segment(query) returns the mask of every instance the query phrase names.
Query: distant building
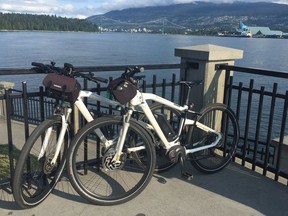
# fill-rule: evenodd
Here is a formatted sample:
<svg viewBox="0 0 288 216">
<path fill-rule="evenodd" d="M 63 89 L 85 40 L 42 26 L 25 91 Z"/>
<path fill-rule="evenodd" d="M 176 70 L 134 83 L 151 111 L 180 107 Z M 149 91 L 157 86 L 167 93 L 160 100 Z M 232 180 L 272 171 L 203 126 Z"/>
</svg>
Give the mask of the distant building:
<svg viewBox="0 0 288 216">
<path fill-rule="evenodd" d="M 272 30 L 271 31 L 269 27 L 257 27 L 247 26 L 240 22 L 239 29 L 236 30 L 242 34 L 240 35 L 250 35 L 253 37 L 260 37 L 277 38 L 282 38 L 284 34 L 285 36 L 286 34 L 281 31 L 276 31 Z"/>
<path fill-rule="evenodd" d="M 270 30 L 270 28 L 268 27 L 249 27 L 249 29 L 253 37 L 258 37 L 256 36 L 265 37 L 279 37 L 279 38 L 283 37 L 283 33 L 282 31 L 278 31 Z"/>
<path fill-rule="evenodd" d="M 288 33 L 285 33 L 281 31 L 278 31 L 272 30 L 268 27 L 257 27 L 247 26 L 242 22 L 240 20 L 239 27 L 234 29 L 236 29 L 236 32 L 227 32 L 229 31 L 222 32 L 218 32 L 218 36 L 235 37 L 244 37 L 263 38 L 287 38 L 288 40 Z"/>
</svg>

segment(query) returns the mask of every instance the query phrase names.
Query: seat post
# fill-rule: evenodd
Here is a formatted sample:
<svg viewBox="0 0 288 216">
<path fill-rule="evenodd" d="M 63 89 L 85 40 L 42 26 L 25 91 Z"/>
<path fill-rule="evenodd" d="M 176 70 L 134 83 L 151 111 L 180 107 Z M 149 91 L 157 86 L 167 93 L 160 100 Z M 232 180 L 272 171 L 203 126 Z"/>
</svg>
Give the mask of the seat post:
<svg viewBox="0 0 288 216">
<path fill-rule="evenodd" d="M 188 87 L 186 100 L 185 103 L 185 105 L 188 105 L 189 103 L 190 94 L 191 90 L 191 86 L 186 84 L 187 88 Z"/>
</svg>

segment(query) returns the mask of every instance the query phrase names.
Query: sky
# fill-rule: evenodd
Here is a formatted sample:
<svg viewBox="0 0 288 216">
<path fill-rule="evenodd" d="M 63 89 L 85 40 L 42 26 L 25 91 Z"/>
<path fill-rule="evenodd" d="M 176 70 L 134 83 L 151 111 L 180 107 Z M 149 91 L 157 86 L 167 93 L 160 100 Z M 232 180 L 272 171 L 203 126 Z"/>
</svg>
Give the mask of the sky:
<svg viewBox="0 0 288 216">
<path fill-rule="evenodd" d="M 120 10 L 128 8 L 139 7 L 152 6 L 169 5 L 173 4 L 194 2 L 196 1 L 190 0 L 125 0 L 0 0 L 0 12 L 5 13 L 17 13 L 40 14 L 53 15 L 72 18 L 78 18 L 83 19 L 90 16 L 95 15 L 102 14 L 108 12 L 112 10 Z M 288 0 L 239 0 L 237 1 L 256 2 L 270 2 L 288 4 Z M 196 0 L 199 1 L 212 2 L 216 3 L 221 2 L 229 3 L 235 0 Z"/>
</svg>

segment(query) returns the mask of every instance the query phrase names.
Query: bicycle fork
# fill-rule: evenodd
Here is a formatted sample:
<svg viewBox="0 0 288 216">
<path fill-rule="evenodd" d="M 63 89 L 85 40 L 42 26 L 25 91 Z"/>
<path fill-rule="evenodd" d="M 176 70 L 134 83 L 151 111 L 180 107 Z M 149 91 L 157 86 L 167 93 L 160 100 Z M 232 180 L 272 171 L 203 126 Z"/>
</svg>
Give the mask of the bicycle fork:
<svg viewBox="0 0 288 216">
<path fill-rule="evenodd" d="M 121 159 L 122 152 L 125 141 L 129 127 L 130 127 L 130 123 L 129 123 L 133 112 L 132 110 L 128 110 L 128 111 L 123 117 L 123 127 L 120 129 L 119 138 L 117 142 L 115 154 L 111 162 L 117 166 L 117 165 L 121 165 L 122 162 Z"/>
<path fill-rule="evenodd" d="M 68 127 L 68 120 L 72 110 L 70 107 L 69 109 L 67 109 L 66 115 L 61 115 L 61 128 L 59 136 L 57 141 L 56 148 L 54 155 L 50 163 L 51 166 L 54 166 L 59 155 L 64 139 L 65 134 Z M 52 127 L 51 127 L 49 128 L 48 128 L 45 134 L 44 140 L 39 154 L 38 159 L 39 160 L 43 157 L 46 151 L 52 132 Z"/>
</svg>

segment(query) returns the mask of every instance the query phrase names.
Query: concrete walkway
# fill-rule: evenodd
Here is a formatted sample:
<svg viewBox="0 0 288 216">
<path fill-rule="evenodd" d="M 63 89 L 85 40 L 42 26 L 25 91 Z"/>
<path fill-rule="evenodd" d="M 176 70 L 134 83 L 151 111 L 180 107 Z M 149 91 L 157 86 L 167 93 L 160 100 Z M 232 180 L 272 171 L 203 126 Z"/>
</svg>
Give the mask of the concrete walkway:
<svg viewBox="0 0 288 216">
<path fill-rule="evenodd" d="M 136 198 L 126 203 L 115 206 L 100 206 L 92 205 L 82 198 L 74 191 L 69 182 L 65 179 L 58 183 L 52 194 L 42 203 L 38 206 L 27 210 L 21 210 L 15 203 L 12 195 L 4 190 L 0 189 L 0 216 L 12 215 L 13 216 L 74 216 L 129 216 L 193 216 L 232 216 L 259 215 L 284 216 L 288 215 L 288 186 L 274 181 L 257 173 L 233 163 L 220 172 L 210 175 L 206 175 L 198 172 L 187 162 L 187 167 L 194 177 L 189 181 L 182 178 L 180 174 L 179 164 L 170 170 L 160 174 L 155 174 L 147 188 Z M 23 131 L 23 125 L 19 124 L 13 124 L 13 143 L 21 149 L 20 145 L 23 145 L 24 137 L 19 131 Z M 6 125 L 5 121 L 0 120 L 0 143 L 7 144 L 7 139 Z"/>
<path fill-rule="evenodd" d="M 189 181 L 184 179 L 180 176 L 179 165 L 160 175 L 155 174 L 147 188 L 136 198 L 124 204 L 113 206 L 100 206 L 92 205 L 80 197 L 75 192 L 68 181 L 63 180 L 59 182 L 53 193 L 42 203 L 38 206 L 27 210 L 20 210 L 13 201 L 13 197 L 3 190 L 0 193 L 0 215 L 27 216 L 61 216 L 93 216 L 123 216 L 176 216 L 189 215 L 229 216 L 260 215 L 283 216 L 288 215 L 288 187 L 233 163 L 220 172 L 212 175 L 201 174 L 191 167 L 188 167 L 193 174 L 193 179 Z"/>
</svg>

